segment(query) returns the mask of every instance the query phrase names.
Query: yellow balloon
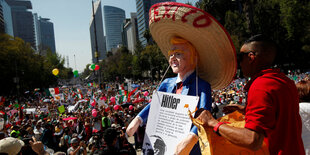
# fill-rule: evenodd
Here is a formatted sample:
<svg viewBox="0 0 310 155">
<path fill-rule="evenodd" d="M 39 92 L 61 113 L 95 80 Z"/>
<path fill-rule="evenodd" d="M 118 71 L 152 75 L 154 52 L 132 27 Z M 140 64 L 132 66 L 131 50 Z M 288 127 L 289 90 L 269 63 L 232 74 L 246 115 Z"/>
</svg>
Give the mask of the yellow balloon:
<svg viewBox="0 0 310 155">
<path fill-rule="evenodd" d="M 59 70 L 56 68 L 52 70 L 53 75 L 57 76 L 59 74 Z"/>
</svg>

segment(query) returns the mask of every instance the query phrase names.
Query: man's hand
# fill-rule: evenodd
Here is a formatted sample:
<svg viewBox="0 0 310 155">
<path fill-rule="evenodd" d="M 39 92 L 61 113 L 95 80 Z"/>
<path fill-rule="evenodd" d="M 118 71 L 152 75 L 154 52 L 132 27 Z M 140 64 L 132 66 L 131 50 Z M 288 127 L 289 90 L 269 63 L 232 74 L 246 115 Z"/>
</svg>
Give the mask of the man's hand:
<svg viewBox="0 0 310 155">
<path fill-rule="evenodd" d="M 44 148 L 43 143 L 41 141 L 37 141 L 35 137 L 32 137 L 33 141 L 29 141 L 31 147 L 33 151 L 37 153 L 39 155 L 49 154 L 44 150 Z"/>
<path fill-rule="evenodd" d="M 210 127 L 214 127 L 218 122 L 217 120 L 213 118 L 212 113 L 211 115 L 210 111 L 203 109 L 199 109 L 196 113 L 198 114 L 196 115 L 195 113 L 196 117 L 198 115 L 198 117 L 196 119 L 201 122 L 204 128 Z"/>
<path fill-rule="evenodd" d="M 245 128 L 240 128 L 229 126 L 225 124 L 224 124 L 219 127 L 219 132 L 221 136 L 225 138 L 232 143 L 239 146 L 247 148 L 253 150 L 257 150 L 261 148 L 264 139 L 264 135 L 263 133 L 259 133 L 255 131 Z M 204 128 L 206 128 L 210 127 L 214 128 L 218 122 L 218 121 L 214 119 L 209 111 L 205 110 L 203 110 L 196 119 L 201 122 Z"/>
<path fill-rule="evenodd" d="M 245 106 L 240 105 L 236 104 L 228 104 L 230 105 L 225 105 L 227 106 L 223 107 L 223 112 L 224 114 L 228 114 L 234 112 L 234 111 L 238 111 L 243 114 L 244 114 Z"/>
<path fill-rule="evenodd" d="M 190 134 L 180 142 L 179 143 L 176 147 L 175 152 L 174 154 L 177 155 L 188 155 L 192 149 L 194 145 L 198 142 L 198 137 L 196 135 Z"/>
</svg>

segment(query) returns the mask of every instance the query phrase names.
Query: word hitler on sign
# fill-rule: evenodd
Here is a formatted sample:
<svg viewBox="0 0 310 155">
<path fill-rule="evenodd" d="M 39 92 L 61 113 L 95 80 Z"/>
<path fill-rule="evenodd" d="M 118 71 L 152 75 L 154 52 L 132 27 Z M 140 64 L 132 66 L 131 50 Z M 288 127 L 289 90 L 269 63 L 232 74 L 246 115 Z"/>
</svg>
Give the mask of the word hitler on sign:
<svg viewBox="0 0 310 155">
<path fill-rule="evenodd" d="M 162 107 L 174 109 L 177 109 L 178 104 L 180 103 L 180 99 L 176 98 L 172 97 L 174 96 L 167 95 L 163 95 L 161 106 Z"/>
</svg>

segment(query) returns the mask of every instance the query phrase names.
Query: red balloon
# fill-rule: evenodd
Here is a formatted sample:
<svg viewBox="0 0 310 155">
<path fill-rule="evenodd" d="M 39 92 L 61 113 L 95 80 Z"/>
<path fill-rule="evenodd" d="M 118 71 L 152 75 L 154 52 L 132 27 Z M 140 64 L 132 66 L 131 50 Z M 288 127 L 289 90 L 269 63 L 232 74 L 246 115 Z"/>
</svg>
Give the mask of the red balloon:
<svg viewBox="0 0 310 155">
<path fill-rule="evenodd" d="M 108 106 L 105 110 L 105 112 L 111 111 L 110 110 L 110 108 Z"/>
<path fill-rule="evenodd" d="M 99 70 L 99 65 L 95 65 L 95 70 L 94 68 L 95 71 Z"/>
<path fill-rule="evenodd" d="M 121 110 L 121 106 L 119 105 L 114 105 L 113 109 L 114 107 L 114 110 Z"/>
<path fill-rule="evenodd" d="M 113 108 L 115 109 L 113 110 L 118 110 L 118 106 L 116 105 L 115 104 Z"/>
<path fill-rule="evenodd" d="M 133 110 L 134 107 L 131 105 L 129 105 L 129 110 Z"/>
</svg>

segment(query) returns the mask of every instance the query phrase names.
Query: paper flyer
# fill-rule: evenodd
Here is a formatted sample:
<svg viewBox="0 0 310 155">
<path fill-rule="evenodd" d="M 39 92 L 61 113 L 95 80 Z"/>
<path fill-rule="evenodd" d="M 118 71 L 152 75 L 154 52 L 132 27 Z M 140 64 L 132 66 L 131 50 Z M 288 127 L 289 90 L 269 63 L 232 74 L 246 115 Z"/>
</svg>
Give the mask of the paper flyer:
<svg viewBox="0 0 310 155">
<path fill-rule="evenodd" d="M 142 151 L 143 154 L 153 154 L 162 155 L 166 154 L 169 155 L 174 154 L 175 148 L 179 142 L 183 139 L 188 136 L 192 123 L 188 115 L 188 109 L 191 111 L 195 111 L 199 98 L 198 96 L 189 96 L 178 94 L 174 94 L 156 91 L 154 91 L 153 95 L 147 123 L 146 128 L 143 144 Z"/>
</svg>

